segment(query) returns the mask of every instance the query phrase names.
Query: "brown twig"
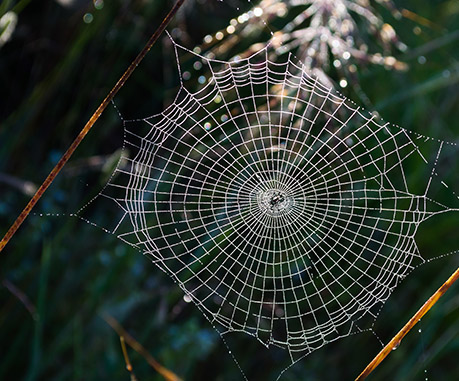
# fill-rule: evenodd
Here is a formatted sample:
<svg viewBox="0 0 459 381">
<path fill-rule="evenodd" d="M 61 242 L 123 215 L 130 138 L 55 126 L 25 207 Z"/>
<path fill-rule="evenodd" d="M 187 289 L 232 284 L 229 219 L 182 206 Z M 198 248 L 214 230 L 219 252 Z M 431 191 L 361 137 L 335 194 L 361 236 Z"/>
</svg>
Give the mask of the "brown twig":
<svg viewBox="0 0 459 381">
<path fill-rule="evenodd" d="M 402 9 L 401 12 L 402 16 L 415 22 L 421 25 L 428 27 L 432 29 L 440 30 L 440 31 L 444 29 L 439 25 L 424 17 L 423 17 L 416 13 L 407 9 Z"/>
<path fill-rule="evenodd" d="M 376 356 L 356 379 L 355 381 L 360 381 L 365 379 L 385 358 L 393 349 L 397 347 L 405 336 L 432 307 L 439 299 L 454 283 L 459 277 L 459 266 L 455 271 L 443 285 L 432 295 L 416 313 L 380 352 Z"/>
<path fill-rule="evenodd" d="M 39 317 L 35 306 L 30 300 L 28 296 L 21 290 L 12 283 L 7 279 L 2 280 L 2 285 L 10 291 L 24 306 L 30 314 L 32 316 L 33 320 L 38 320 Z"/>
<path fill-rule="evenodd" d="M 174 373 L 163 366 L 136 340 L 122 327 L 116 319 L 109 315 L 105 314 L 103 317 L 106 322 L 111 326 L 120 337 L 123 337 L 127 344 L 143 357 L 152 367 L 168 381 L 181 381 L 183 380 Z"/>
<path fill-rule="evenodd" d="M 163 32 L 173 17 L 182 5 L 185 0 L 178 0 L 160 25 L 150 38 L 145 46 L 121 77 L 94 113 L 76 138 L 64 154 L 34 195 L 27 205 L 17 218 L 0 242 L 0 253 L 27 217 L 37 202 L 51 184 L 84 138 L 109 104 L 128 79 Z"/>
<path fill-rule="evenodd" d="M 133 371 L 133 368 L 128 355 L 124 336 L 120 336 L 120 342 L 122 349 L 124 360 L 125 360 L 126 368 L 130 374 L 131 378 L 131 381 L 137 381 L 137 377 L 135 375 Z"/>
</svg>

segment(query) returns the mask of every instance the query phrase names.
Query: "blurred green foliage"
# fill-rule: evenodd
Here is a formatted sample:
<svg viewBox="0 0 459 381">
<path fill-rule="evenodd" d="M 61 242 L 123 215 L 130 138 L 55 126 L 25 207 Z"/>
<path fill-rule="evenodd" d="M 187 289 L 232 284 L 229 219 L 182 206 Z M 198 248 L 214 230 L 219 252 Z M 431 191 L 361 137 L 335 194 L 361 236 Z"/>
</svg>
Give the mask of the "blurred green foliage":
<svg viewBox="0 0 459 381">
<path fill-rule="evenodd" d="M 81 379 L 128 380 L 118 337 L 100 316 L 105 312 L 113 316 L 164 365 L 187 380 L 233 380 L 243 378 L 224 343 L 197 309 L 183 300 L 181 291 L 170 279 L 136 251 L 95 227 L 69 216 L 39 217 L 40 213 L 62 214 L 75 212 L 98 192 L 111 172 L 123 140 L 123 129 L 117 112 L 112 106 L 103 116 L 28 220 L 0 256 L 0 379 L 54 380 Z M 46 176 L 103 98 L 158 25 L 172 2 L 151 0 L 115 1 L 25 1 L 4 0 L 0 5 L 0 16 L 10 9 L 18 14 L 18 23 L 11 38 L 0 49 L 0 234 L 6 231 L 28 200 L 31 192 Z M 397 72 L 373 65 L 359 67 L 358 76 L 362 91 L 385 119 L 422 134 L 450 141 L 458 141 L 459 7 L 455 0 L 421 2 L 413 0 L 399 0 L 395 4 L 423 16 L 416 21 L 406 18 L 397 20 L 381 8 L 409 50 L 396 56 L 410 66 L 407 71 Z M 456 380 L 459 374 L 459 285 L 455 285 L 369 379 L 378 380 Z M 125 118 L 141 117 L 159 112 L 172 100 L 179 83 L 173 68 L 174 58 L 170 41 L 165 36 L 153 49 L 114 101 Z M 305 358 L 285 373 L 283 380 L 349 380 L 354 378 L 382 347 L 371 333 L 348 337 L 328 345 Z M 459 255 L 452 255 L 419 267 L 399 286 L 382 310 L 375 329 L 382 341 L 387 342 L 427 298 L 459 265 Z M 250 7 L 249 3 L 230 0 L 222 2 L 188 0 L 169 29 L 181 30 L 179 41 L 190 49 L 201 43 L 204 36 L 226 27 L 231 19 Z M 266 353 L 255 340 L 240 334 L 226 337 L 227 343 L 250 380 L 274 379 L 289 361 L 286 351 L 276 350 Z M 440 221 L 433 219 L 422 225 L 417 240 L 420 252 L 426 259 L 459 249 L 459 218 L 452 214 Z M 458 151 L 452 148 L 438 169 L 455 181 L 452 188 L 459 189 Z M 161 379 L 140 356 L 130 350 L 132 364 L 139 380 Z M 342 92 L 358 102 L 361 94 L 350 86 Z M 29 312 L 15 288 L 22 291 L 29 300 Z M 257 41 L 241 40 L 241 47 Z M 93 215 L 97 218 L 97 205 L 91 205 Z M 411 176 L 417 176 L 416 168 L 412 168 Z"/>
</svg>

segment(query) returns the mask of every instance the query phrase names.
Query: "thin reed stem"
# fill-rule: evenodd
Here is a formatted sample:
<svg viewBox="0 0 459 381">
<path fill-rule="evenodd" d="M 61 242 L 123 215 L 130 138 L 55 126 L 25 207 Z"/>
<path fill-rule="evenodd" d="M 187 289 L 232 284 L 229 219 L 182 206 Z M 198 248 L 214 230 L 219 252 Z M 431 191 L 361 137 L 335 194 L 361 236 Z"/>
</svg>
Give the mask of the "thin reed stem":
<svg viewBox="0 0 459 381">
<path fill-rule="evenodd" d="M 122 351 L 126 366 L 126 368 L 130 374 L 131 378 L 131 381 L 137 381 L 137 379 L 133 371 L 133 369 L 132 365 L 130 361 L 125 342 L 125 340 L 124 336 L 119 336 L 120 340 L 121 348 L 122 346 Z"/>
<path fill-rule="evenodd" d="M 100 105 L 94 113 L 76 138 L 41 185 L 24 209 L 17 218 L 0 242 L 0 252 L 1 252 L 22 224 L 40 198 L 51 184 L 90 130 L 117 93 L 120 90 L 151 48 L 156 42 L 174 16 L 183 4 L 185 0 L 178 0 L 160 25 L 150 38 L 142 50 L 130 65 Z"/>
<path fill-rule="evenodd" d="M 181 381 L 183 380 L 173 372 L 161 365 L 145 348 L 124 329 L 116 319 L 106 313 L 103 318 L 115 331 L 119 336 L 123 338 L 127 344 L 144 358 L 150 366 L 156 370 L 160 374 L 161 374 L 166 381 Z M 126 360 L 127 353 L 125 357 Z"/>
<path fill-rule="evenodd" d="M 397 348 L 401 341 L 405 336 L 419 321 L 431 308 L 439 299 L 454 283 L 459 277 L 459 266 L 445 283 L 435 292 L 413 316 L 397 334 L 392 339 L 376 356 L 367 366 L 357 378 L 355 381 L 360 381 L 365 379 L 385 358 L 394 348 Z"/>
</svg>

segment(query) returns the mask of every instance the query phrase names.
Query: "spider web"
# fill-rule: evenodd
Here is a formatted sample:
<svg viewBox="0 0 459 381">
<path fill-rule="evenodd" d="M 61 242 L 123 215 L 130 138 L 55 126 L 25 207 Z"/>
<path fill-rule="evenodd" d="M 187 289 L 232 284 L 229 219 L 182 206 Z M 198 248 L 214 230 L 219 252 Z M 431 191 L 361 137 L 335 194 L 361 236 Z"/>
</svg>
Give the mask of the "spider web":
<svg viewBox="0 0 459 381">
<path fill-rule="evenodd" d="M 417 248 L 415 236 L 420 224 L 434 215 L 457 210 L 457 196 L 438 176 L 436 165 L 445 146 L 454 144 L 422 136 L 384 122 L 323 85 L 290 56 L 286 62 L 276 63 L 268 59 L 268 46 L 248 58 L 224 62 L 200 56 L 174 42 L 178 60 L 182 53 L 205 66 L 208 74 L 197 92 L 188 91 L 181 74 L 181 86 L 173 103 L 159 114 L 136 120 L 125 120 L 125 156 L 100 196 L 114 201 L 124 213 L 111 233 L 148 255 L 157 266 L 171 276 L 220 333 L 243 332 L 254 337 L 267 347 L 274 345 L 288 350 L 292 363 L 332 341 L 371 328 L 381 307 L 401 280 L 416 266 L 424 262 Z M 411 183 L 406 167 L 425 172 L 425 184 Z M 453 205 L 446 206 L 430 197 L 446 191 Z"/>
</svg>

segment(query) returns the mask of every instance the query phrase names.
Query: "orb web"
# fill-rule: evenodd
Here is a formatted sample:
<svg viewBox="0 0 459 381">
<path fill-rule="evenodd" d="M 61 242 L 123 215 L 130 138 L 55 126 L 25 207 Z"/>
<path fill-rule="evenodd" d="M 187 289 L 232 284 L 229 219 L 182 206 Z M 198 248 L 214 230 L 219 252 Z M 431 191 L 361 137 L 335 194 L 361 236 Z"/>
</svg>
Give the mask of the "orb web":
<svg viewBox="0 0 459 381">
<path fill-rule="evenodd" d="M 444 143 L 393 126 L 366 112 L 331 89 L 323 85 L 290 56 L 286 62 L 273 62 L 268 59 L 268 46 L 250 57 L 227 62 L 212 60 L 194 53 L 174 43 L 178 54 L 183 51 L 204 65 L 208 74 L 198 92 L 190 92 L 183 80 L 174 102 L 160 114 L 137 120 L 124 120 L 127 156 L 100 195 L 114 201 L 124 213 L 113 231 L 119 238 L 140 249 L 161 269 L 170 275 L 222 335 L 238 331 L 252 336 L 268 347 L 272 345 L 287 349 L 293 362 L 332 341 L 371 327 L 379 309 L 400 281 L 418 264 L 424 261 L 417 249 L 415 236 L 420 224 L 433 215 L 457 210 L 456 205 L 445 206 L 429 197 L 432 188 L 451 192 L 445 183 L 438 181 L 435 167 Z M 428 173 L 425 184 L 411 184 L 406 165 Z M 435 152 L 434 156 L 422 154 L 426 146 Z"/>
</svg>

